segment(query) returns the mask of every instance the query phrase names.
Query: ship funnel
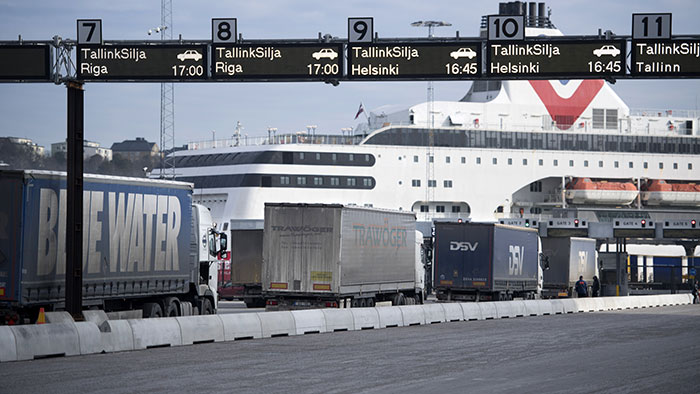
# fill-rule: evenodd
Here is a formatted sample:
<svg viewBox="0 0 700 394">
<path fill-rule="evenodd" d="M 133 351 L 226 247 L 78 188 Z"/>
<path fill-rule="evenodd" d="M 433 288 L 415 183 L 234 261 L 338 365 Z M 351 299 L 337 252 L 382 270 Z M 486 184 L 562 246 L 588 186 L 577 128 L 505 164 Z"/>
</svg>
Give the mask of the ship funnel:
<svg viewBox="0 0 700 394">
<path fill-rule="evenodd" d="M 545 23 L 547 15 L 546 14 L 546 7 L 544 2 L 540 2 L 539 4 L 538 2 L 538 10 L 537 27 L 545 27 Z"/>
<path fill-rule="evenodd" d="M 537 14 L 537 6 L 536 2 L 531 2 L 527 5 L 529 5 L 528 16 L 528 21 L 527 26 L 529 27 L 535 27 L 538 19 Z"/>
</svg>

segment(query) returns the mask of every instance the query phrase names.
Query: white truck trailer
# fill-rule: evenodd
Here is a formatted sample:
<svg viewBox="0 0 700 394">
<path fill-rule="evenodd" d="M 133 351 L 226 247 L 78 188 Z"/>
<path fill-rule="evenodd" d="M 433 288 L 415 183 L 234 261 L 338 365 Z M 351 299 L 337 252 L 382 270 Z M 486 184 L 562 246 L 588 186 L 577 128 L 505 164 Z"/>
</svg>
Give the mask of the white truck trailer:
<svg viewBox="0 0 700 394">
<path fill-rule="evenodd" d="M 316 204 L 265 204 L 264 253 L 262 268 L 262 286 L 268 309 L 284 309 L 326 307 L 368 307 L 380 302 L 390 301 L 394 305 L 422 303 L 425 297 L 422 235 L 416 236 L 415 223 L 416 219 L 414 213 L 338 205 Z"/>
</svg>

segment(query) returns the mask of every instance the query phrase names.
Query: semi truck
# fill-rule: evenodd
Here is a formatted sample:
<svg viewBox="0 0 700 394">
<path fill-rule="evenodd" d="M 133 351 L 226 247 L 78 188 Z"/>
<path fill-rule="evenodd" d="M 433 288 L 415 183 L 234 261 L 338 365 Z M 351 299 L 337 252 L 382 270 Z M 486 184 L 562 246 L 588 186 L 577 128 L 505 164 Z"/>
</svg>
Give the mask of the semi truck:
<svg viewBox="0 0 700 394">
<path fill-rule="evenodd" d="M 227 235 L 216 232 L 208 209 L 200 205 L 192 205 L 192 184 L 162 180 L 84 174 L 82 237 L 82 306 L 87 309 L 99 308 L 107 312 L 141 310 L 143 317 L 171 316 L 215 313 L 217 304 L 216 290 L 217 280 L 216 254 L 226 249 Z M 65 308 L 66 236 L 66 173 L 43 171 L 25 170 L 21 171 L 0 171 L 0 295 L 0 324 L 24 323 L 36 319 L 40 308 L 51 311 Z"/>
<path fill-rule="evenodd" d="M 492 223 L 450 222 L 435 222 L 435 234 L 434 271 L 436 287 L 437 300 L 448 301 L 458 300 L 467 301 L 496 300 L 508 300 L 518 297 L 525 299 L 537 298 L 541 268 L 540 242 L 537 230 L 533 229 Z"/>
<path fill-rule="evenodd" d="M 262 286 L 268 309 L 298 309 L 320 307 L 340 308 L 345 307 L 370 307 L 382 302 L 397 305 L 421 303 L 425 300 L 425 274 L 421 247 L 423 236 L 415 230 L 415 213 L 331 204 L 276 204 L 266 203 L 263 242 Z"/>
<path fill-rule="evenodd" d="M 596 239 L 571 237 L 571 238 L 546 237 L 542 238 L 543 254 L 548 257 L 549 266 L 544 272 L 544 279 L 542 296 L 546 298 L 573 297 L 575 285 L 581 275 L 588 285 L 590 295 L 590 287 L 596 274 Z"/>
<path fill-rule="evenodd" d="M 247 307 L 265 307 L 265 302 L 262 292 L 262 285 L 261 281 L 263 253 L 263 229 L 237 229 L 230 231 L 230 241 L 231 251 L 227 279 L 221 282 L 223 287 L 219 291 L 222 297 L 231 300 L 235 299 L 244 301 Z"/>
</svg>

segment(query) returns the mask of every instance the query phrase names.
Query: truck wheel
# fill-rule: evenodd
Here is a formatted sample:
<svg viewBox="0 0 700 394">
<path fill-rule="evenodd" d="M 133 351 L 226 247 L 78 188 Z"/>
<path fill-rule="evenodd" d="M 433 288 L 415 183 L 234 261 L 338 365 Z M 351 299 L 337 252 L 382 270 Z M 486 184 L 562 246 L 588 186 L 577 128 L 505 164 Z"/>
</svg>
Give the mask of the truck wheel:
<svg viewBox="0 0 700 394">
<path fill-rule="evenodd" d="M 354 298 L 353 299 L 351 303 L 351 307 L 353 308 L 355 308 L 359 307 L 359 300 Z"/>
<path fill-rule="evenodd" d="M 143 306 L 143 314 L 144 318 L 156 318 L 163 317 L 163 312 L 161 306 L 157 303 L 145 303 Z"/>
<path fill-rule="evenodd" d="M 175 297 L 169 297 L 167 298 L 166 298 L 164 303 L 165 307 L 165 316 L 168 317 L 176 317 L 180 315 L 180 311 L 178 299 Z"/>
<path fill-rule="evenodd" d="M 210 300 L 207 298 L 205 298 L 202 303 L 202 315 L 210 315 L 214 313 L 213 308 L 213 307 Z"/>
<path fill-rule="evenodd" d="M 398 305 L 406 305 L 406 299 L 403 293 L 399 293 L 397 299 L 398 297 Z"/>
<path fill-rule="evenodd" d="M 359 300 L 359 307 L 363 308 L 367 307 L 367 300 L 364 298 L 363 298 Z"/>
<path fill-rule="evenodd" d="M 376 303 L 374 298 L 369 298 L 367 302 L 367 306 L 370 307 L 375 307 L 375 305 Z"/>
</svg>

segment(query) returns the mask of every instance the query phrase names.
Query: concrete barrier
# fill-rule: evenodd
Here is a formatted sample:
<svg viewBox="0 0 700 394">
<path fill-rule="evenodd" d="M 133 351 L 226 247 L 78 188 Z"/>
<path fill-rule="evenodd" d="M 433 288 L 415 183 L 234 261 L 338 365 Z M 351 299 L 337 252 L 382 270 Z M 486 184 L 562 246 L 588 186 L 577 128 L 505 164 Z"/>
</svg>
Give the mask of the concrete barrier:
<svg viewBox="0 0 700 394">
<path fill-rule="evenodd" d="M 593 303 L 594 312 L 595 311 L 605 311 L 606 309 L 604 300 L 601 298 L 597 297 L 591 299 Z"/>
<path fill-rule="evenodd" d="M 480 309 L 482 318 L 485 319 L 494 319 L 498 318 L 498 313 L 496 307 L 497 302 L 491 301 L 493 302 L 481 302 L 477 303 Z"/>
<path fill-rule="evenodd" d="M 355 330 L 353 316 L 350 309 L 322 309 L 326 322 L 327 332 L 342 331 L 350 331 Z"/>
<path fill-rule="evenodd" d="M 180 327 L 175 318 L 149 318 L 147 319 L 133 319 L 127 320 L 133 332 L 134 350 L 145 349 L 153 347 L 182 346 L 182 340 Z"/>
<path fill-rule="evenodd" d="M 236 314 L 224 314 L 218 315 L 222 322 L 224 331 L 224 341 L 230 341 L 246 339 L 258 339 L 263 337 L 261 321 L 257 313 L 238 313 Z"/>
<path fill-rule="evenodd" d="M 443 307 L 445 316 L 445 322 L 455 322 L 464 320 L 464 315 L 462 307 L 459 303 L 441 303 L 440 305 Z"/>
<path fill-rule="evenodd" d="M 380 328 L 379 316 L 375 308 L 351 308 L 350 311 L 353 317 L 354 325 L 354 330 L 371 329 L 376 329 Z"/>
<path fill-rule="evenodd" d="M 9 326 L 0 326 L 0 362 L 17 361 L 17 346 L 15 337 L 13 332 Z"/>
<path fill-rule="evenodd" d="M 460 307 L 461 307 L 464 318 L 465 321 L 478 320 L 485 320 L 482 314 L 481 309 L 478 303 L 459 303 Z"/>
<path fill-rule="evenodd" d="M 404 327 L 403 316 L 400 309 L 395 307 L 377 307 L 376 310 L 378 314 L 379 318 L 379 328 Z"/>
<path fill-rule="evenodd" d="M 544 300 L 524 300 L 523 303 L 525 310 L 525 316 L 539 316 L 547 314 L 552 314 L 552 310 L 550 301 Z"/>
<path fill-rule="evenodd" d="M 102 334 L 96 324 L 92 322 L 76 322 L 75 325 L 79 339 L 80 355 L 95 354 L 104 352 L 102 340 Z"/>
<path fill-rule="evenodd" d="M 45 321 L 47 324 L 56 323 L 74 323 L 74 320 L 70 313 L 66 311 L 52 311 L 50 312 L 45 312 Z"/>
<path fill-rule="evenodd" d="M 496 310 L 498 318 L 513 318 L 517 317 L 516 310 L 515 306 L 512 301 L 502 301 L 496 303 Z"/>
<path fill-rule="evenodd" d="M 83 310 L 83 316 L 86 322 L 91 322 L 95 323 L 98 327 L 110 318 L 108 316 L 103 310 Z"/>
<path fill-rule="evenodd" d="M 327 332 L 326 321 L 323 312 L 319 309 L 313 309 L 311 310 L 300 310 L 291 312 L 293 316 L 295 323 L 296 335 L 302 335 L 310 333 L 323 333 Z"/>
<path fill-rule="evenodd" d="M 296 330 L 294 318 L 290 311 L 278 311 L 274 312 L 263 312 L 257 313 L 259 318 L 260 318 L 262 330 L 262 337 L 266 338 L 278 336 L 291 336 L 296 335 Z"/>
<path fill-rule="evenodd" d="M 134 341 L 133 332 L 128 320 L 107 320 L 98 326 L 101 333 L 102 350 L 107 353 L 125 351 L 130 351 L 134 350 Z"/>
<path fill-rule="evenodd" d="M 641 304 L 640 296 L 630 296 L 628 302 L 630 306 L 631 309 L 638 309 L 642 307 Z"/>
<path fill-rule="evenodd" d="M 524 317 L 529 315 L 525 306 L 524 301 L 525 300 L 513 300 L 507 302 L 511 303 L 515 313 L 515 317 Z"/>
<path fill-rule="evenodd" d="M 591 298 L 577 298 L 573 299 L 574 303 L 574 307 L 576 312 L 592 312 L 594 309 L 594 303 L 593 303 Z"/>
<path fill-rule="evenodd" d="M 549 301 L 552 308 L 552 314 L 562 314 L 566 313 L 564 306 L 561 299 L 553 299 Z"/>
<path fill-rule="evenodd" d="M 432 304 L 416 305 L 415 308 L 422 308 L 423 310 L 426 325 L 427 324 L 442 323 L 446 322 L 445 311 L 442 305 L 438 303 L 434 303 Z"/>
<path fill-rule="evenodd" d="M 650 307 L 657 307 L 661 306 L 661 301 L 659 297 L 660 296 L 654 295 L 652 296 L 648 296 L 649 298 L 649 303 Z"/>
<path fill-rule="evenodd" d="M 80 347 L 78 334 L 74 323 L 53 323 L 55 324 L 27 325 L 14 326 L 10 327 L 15 337 L 17 354 L 17 360 L 30 360 L 37 358 L 52 356 L 71 356 L 80 354 Z"/>
<path fill-rule="evenodd" d="M 558 300 L 561 302 L 563 308 L 563 312 L 566 313 L 574 313 L 578 312 L 578 307 L 576 303 L 575 299 L 562 299 Z"/>
<path fill-rule="evenodd" d="M 402 314 L 403 318 L 404 326 L 421 325 L 425 324 L 425 314 L 423 308 L 415 306 L 398 306 L 398 307 Z"/>
<path fill-rule="evenodd" d="M 224 341 L 224 330 L 223 323 L 218 315 L 201 315 L 197 316 L 192 316 L 174 317 L 179 325 L 181 331 L 182 345 L 190 345 L 199 343 L 218 342 Z"/>
</svg>

